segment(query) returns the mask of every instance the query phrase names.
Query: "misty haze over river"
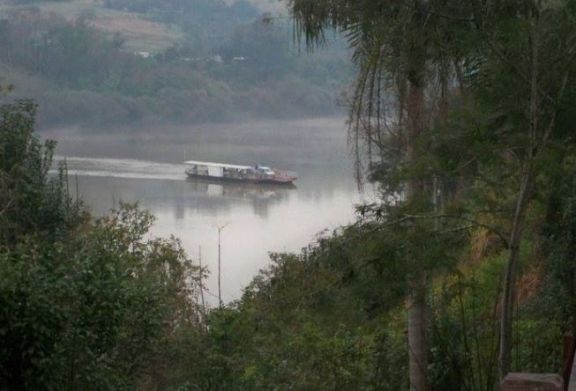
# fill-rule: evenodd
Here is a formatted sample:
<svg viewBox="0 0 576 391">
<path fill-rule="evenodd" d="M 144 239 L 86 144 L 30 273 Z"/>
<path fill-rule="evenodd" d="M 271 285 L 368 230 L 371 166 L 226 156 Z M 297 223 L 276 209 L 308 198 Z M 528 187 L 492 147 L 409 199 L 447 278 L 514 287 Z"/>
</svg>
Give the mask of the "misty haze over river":
<svg viewBox="0 0 576 391">
<path fill-rule="evenodd" d="M 309 244 L 324 230 L 330 230 L 354 220 L 354 205 L 360 203 L 367 196 L 359 194 L 353 176 L 353 161 L 348 151 L 345 120 L 329 118 L 285 121 L 264 121 L 240 124 L 173 126 L 117 132 L 108 130 L 104 133 L 77 129 L 44 131 L 41 136 L 58 140 L 57 161 L 66 158 L 73 189 L 77 178 L 80 195 L 94 215 L 103 215 L 121 201 L 130 202 L 139 201 L 141 206 L 151 211 L 157 218 L 152 230 L 153 236 L 168 237 L 172 235 L 180 238 L 190 257 L 197 263 L 201 246 L 203 264 L 210 269 L 210 277 L 206 284 L 210 292 L 210 303 L 216 304 L 218 226 L 226 225 L 222 232 L 222 294 L 224 303 L 239 298 L 243 289 L 262 268 L 270 263 L 268 252 L 297 251 Z M 294 188 L 263 185 L 208 182 L 186 179 L 182 162 L 186 159 L 250 165 L 261 164 L 297 172 L 299 177 Z"/>
</svg>

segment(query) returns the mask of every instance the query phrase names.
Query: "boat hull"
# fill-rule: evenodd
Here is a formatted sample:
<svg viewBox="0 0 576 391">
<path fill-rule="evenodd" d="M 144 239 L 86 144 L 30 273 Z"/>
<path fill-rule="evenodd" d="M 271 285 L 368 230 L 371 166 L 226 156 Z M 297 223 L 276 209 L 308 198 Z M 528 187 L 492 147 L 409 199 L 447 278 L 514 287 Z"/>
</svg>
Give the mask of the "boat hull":
<svg viewBox="0 0 576 391">
<path fill-rule="evenodd" d="M 230 182 L 239 183 L 260 184 L 264 184 L 281 185 L 288 186 L 292 185 L 295 179 L 289 178 L 283 179 L 285 178 L 242 178 L 210 176 L 210 175 L 195 174 L 187 172 L 188 178 L 193 179 L 199 179 L 212 181 L 217 182 Z"/>
</svg>

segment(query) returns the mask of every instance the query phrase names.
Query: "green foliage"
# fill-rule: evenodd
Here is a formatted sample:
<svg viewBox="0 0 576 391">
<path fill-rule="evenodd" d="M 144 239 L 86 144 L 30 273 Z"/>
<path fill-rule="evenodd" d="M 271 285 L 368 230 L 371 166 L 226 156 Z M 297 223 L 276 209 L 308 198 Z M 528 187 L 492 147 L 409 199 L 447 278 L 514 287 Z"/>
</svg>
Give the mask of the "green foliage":
<svg viewBox="0 0 576 391">
<path fill-rule="evenodd" d="M 497 351 L 497 321 L 494 317 L 494 308 L 498 300 L 498 286 L 504 263 L 504 257 L 500 255 L 483 259 L 482 264 L 464 272 L 457 271 L 438 280 L 430 296 L 431 308 L 431 363 L 430 368 L 431 384 L 437 390 L 450 389 L 492 390 L 497 367 L 495 352 Z"/>
<path fill-rule="evenodd" d="M 201 271 L 191 265 L 177 239 L 145 239 L 154 218 L 131 204 L 98 221 L 91 221 L 68 193 L 64 166 L 58 176 L 48 176 L 54 147 L 33 137 L 34 106 L 26 101 L 0 110 L 0 339 L 0 387 L 53 388 L 256 390 L 407 389 L 407 351 L 404 324 L 406 296 L 415 292 L 428 298 L 429 374 L 431 390 L 492 390 L 497 379 L 500 284 L 510 248 L 519 250 L 512 346 L 513 370 L 540 372 L 559 372 L 561 334 L 573 330 L 576 305 L 575 269 L 576 237 L 573 126 L 575 111 L 573 6 L 564 2 L 541 2 L 522 7 L 515 1 L 488 2 L 490 7 L 474 7 L 476 2 L 423 1 L 415 8 L 386 1 L 291 1 L 297 29 L 311 43 L 323 42 L 325 32 L 336 27 L 345 31 L 360 70 L 351 110 L 358 157 L 366 146 L 372 181 L 379 182 L 384 202 L 359 207 L 360 219 L 295 254 L 271 254 L 272 264 L 252 281 L 239 301 L 203 314 L 195 303 Z M 65 86 L 66 100 L 96 107 L 92 113 L 127 119 L 141 118 L 145 106 L 181 119 L 196 110 L 211 115 L 249 110 L 263 100 L 287 114 L 292 109 L 284 102 L 299 99 L 314 108 L 307 80 L 330 86 L 339 77 L 326 76 L 334 58 L 330 54 L 307 79 L 298 76 L 313 65 L 290 56 L 282 26 L 258 22 L 240 27 L 221 47 L 224 63 L 194 61 L 196 47 L 178 47 L 152 59 L 141 59 L 121 51 L 121 40 L 102 36 L 84 24 L 38 18 L 46 23 L 39 36 L 27 24 L 4 23 L 0 32 L 10 62 Z M 406 106 L 410 90 L 429 94 L 423 132 L 407 146 Z M 177 19 L 184 2 L 109 0 L 108 7 L 132 7 L 158 20 Z M 522 217 L 522 240 L 511 244 L 519 186 L 528 171 L 534 178 Z M 220 2 L 194 1 L 199 10 L 229 7 Z M 13 48 L 10 44 L 19 31 L 31 45 Z M 103 94 L 112 95 L 120 104 L 101 103 Z M 34 57 L 53 65 L 35 69 Z M 414 283 L 414 275 L 427 275 L 428 283 Z M 56 65 L 69 60 L 63 76 Z M 419 191 L 406 198 L 406 187 Z M 228 106 L 218 106 L 224 96 Z"/>
<path fill-rule="evenodd" d="M 263 390 L 272 389 L 337 390 L 342 388 L 371 390 L 390 389 L 406 389 L 406 362 L 405 337 L 401 323 L 401 308 L 407 289 L 407 275 L 415 265 L 414 253 L 419 253 L 419 259 L 430 258 L 436 251 L 435 260 L 444 255 L 444 264 L 429 265 L 431 271 L 438 271 L 451 265 L 453 257 L 450 253 L 451 242 L 434 232 L 417 233 L 399 224 L 387 225 L 377 219 L 368 217 L 319 240 L 298 254 L 271 254 L 272 265 L 260 273 L 246 289 L 242 299 L 227 308 L 211 311 L 208 318 L 208 331 L 203 356 L 207 358 L 201 377 L 211 385 L 207 389 L 248 389 Z M 412 244 L 425 240 L 427 247 L 416 247 Z M 191 383 L 198 372 L 191 372 Z"/>
<path fill-rule="evenodd" d="M 111 217 L 82 228 L 82 232 L 65 241 L 39 245 L 32 241 L 23 242 L 15 250 L 1 254 L 0 262 L 3 270 L 0 292 L 3 310 L 0 322 L 3 340 L 0 358 L 3 370 L 2 384 L 9 387 L 20 384 L 32 389 L 48 387 L 67 389 L 76 389 L 87 386 L 106 389 L 135 387 L 149 371 L 150 362 L 166 349 L 161 343 L 164 335 L 176 332 L 178 328 L 198 324 L 197 311 L 190 301 L 195 293 L 192 279 L 196 271 L 186 258 L 178 242 L 157 240 L 143 241 L 143 236 L 149 227 L 149 216 L 128 205 Z"/>
<path fill-rule="evenodd" d="M 275 312 L 268 302 L 277 302 L 290 316 L 277 315 L 285 325 L 296 320 L 304 308 L 314 308 L 312 319 L 347 314 L 348 307 L 336 307 L 354 298 L 363 312 L 351 312 L 338 320 L 354 331 L 351 313 L 381 319 L 397 311 L 407 290 L 404 281 L 424 268 L 431 277 L 431 286 L 409 287 L 427 291 L 430 296 L 432 345 L 429 372 L 433 389 L 493 389 L 497 375 L 498 313 L 503 307 L 515 311 L 516 324 L 513 333 L 513 365 L 515 370 L 558 372 L 561 333 L 573 328 L 574 292 L 571 208 L 573 191 L 561 183 L 574 174 L 562 166 L 573 161 L 573 116 L 574 38 L 573 9 L 571 2 L 472 2 L 418 1 L 409 3 L 336 0 L 289 2 L 298 34 L 311 46 L 324 42 L 326 31 L 336 28 L 345 32 L 359 68 L 350 110 L 352 140 L 359 164 L 366 161 L 372 180 L 380 183 L 385 206 L 363 206 L 360 212 L 377 218 L 361 228 L 357 226 L 290 261 L 307 264 L 313 259 L 342 280 L 324 289 L 335 302 L 307 300 L 291 313 L 289 304 L 276 295 L 283 284 L 305 292 L 306 273 L 297 279 L 283 268 L 273 268 L 261 288 L 265 298 L 253 293 L 249 298 L 268 314 Z M 519 291 L 515 309 L 498 303 L 504 263 L 513 264 L 512 254 L 518 249 L 522 276 L 516 283 L 514 274 L 510 291 Z M 276 352 L 283 351 L 282 340 L 273 342 Z M 381 329 L 398 331 L 397 325 L 386 324 Z M 301 338 L 311 329 L 297 328 Z M 534 179 L 534 186 L 520 187 Z M 327 331 L 333 324 L 320 327 Z"/>
<path fill-rule="evenodd" d="M 0 219 L 2 223 L 0 229 L 0 247 L 12 247 L 21 235 L 32 233 L 56 237 L 61 236 L 81 219 L 79 204 L 71 200 L 67 190 L 67 181 L 61 169 L 59 177 L 49 179 L 48 172 L 51 167 L 55 143 L 51 141 L 42 142 L 33 134 L 36 105 L 28 101 L 22 101 L 17 103 L 0 107 Z"/>
<path fill-rule="evenodd" d="M 156 387 L 167 382 L 172 372 L 176 373 L 181 355 L 177 350 L 180 340 L 199 333 L 201 321 L 195 299 L 198 292 L 200 270 L 192 265 L 177 239 L 146 239 L 154 218 L 148 213 L 140 211 L 136 205 L 123 205 L 109 216 L 96 221 L 91 221 L 79 203 L 70 199 L 64 167 L 57 176 L 49 174 L 55 143 L 42 144 L 33 133 L 34 107 L 29 101 L 0 108 L 0 160 L 2 227 L 0 256 L 0 389 L 135 389 L 145 384 Z"/>
</svg>

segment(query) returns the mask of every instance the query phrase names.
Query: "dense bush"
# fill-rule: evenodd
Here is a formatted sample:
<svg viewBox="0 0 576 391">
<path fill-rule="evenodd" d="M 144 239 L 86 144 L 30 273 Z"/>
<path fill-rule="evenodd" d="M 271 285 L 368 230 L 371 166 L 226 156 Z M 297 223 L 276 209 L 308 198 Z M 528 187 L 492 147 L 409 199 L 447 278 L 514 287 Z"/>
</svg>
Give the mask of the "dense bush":
<svg viewBox="0 0 576 391">
<path fill-rule="evenodd" d="M 53 142 L 42 143 L 33 135 L 34 105 L 28 102 L 0 107 L 0 219 L 0 389 L 133 389 L 147 384 L 153 388 L 170 381 L 170 374 L 178 370 L 181 353 L 177 349 L 180 339 L 188 339 L 201 332 L 200 310 L 195 303 L 199 287 L 198 281 L 201 271 L 193 266 L 176 239 L 145 239 L 154 217 L 134 206 L 124 205 L 109 216 L 95 221 L 84 211 L 80 202 L 71 198 L 64 166 L 57 177 L 49 174 L 54 146 Z"/>
</svg>

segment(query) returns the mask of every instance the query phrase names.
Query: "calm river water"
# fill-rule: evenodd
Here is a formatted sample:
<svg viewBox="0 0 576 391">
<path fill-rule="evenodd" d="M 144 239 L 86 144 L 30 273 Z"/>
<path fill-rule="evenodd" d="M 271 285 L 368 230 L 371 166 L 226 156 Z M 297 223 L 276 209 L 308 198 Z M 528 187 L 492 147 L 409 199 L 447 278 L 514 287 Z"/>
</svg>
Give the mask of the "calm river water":
<svg viewBox="0 0 576 391">
<path fill-rule="evenodd" d="M 92 212 L 97 215 L 105 214 L 121 201 L 138 202 L 158 217 L 151 234 L 163 237 L 173 235 L 180 238 L 190 257 L 196 262 L 201 247 L 203 264 L 209 267 L 211 274 L 207 284 L 214 305 L 217 291 L 217 262 L 218 226 L 226 225 L 222 232 L 222 295 L 225 302 L 239 298 L 243 289 L 262 268 L 269 264 L 269 252 L 298 251 L 311 242 L 322 232 L 354 220 L 354 206 L 366 198 L 358 193 L 353 174 L 353 162 L 348 152 L 344 119 L 315 119 L 298 121 L 268 121 L 229 125 L 200 125 L 99 133 L 80 129 L 43 132 L 41 136 L 58 140 L 57 159 L 67 158 L 72 185 L 77 177 L 79 192 Z M 188 180 L 181 162 L 187 159 L 251 165 L 260 164 L 298 172 L 299 177 L 295 188 L 205 182 Z"/>
</svg>

